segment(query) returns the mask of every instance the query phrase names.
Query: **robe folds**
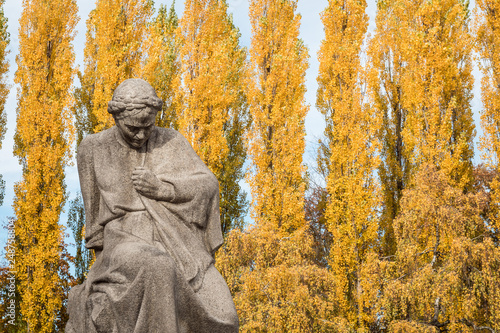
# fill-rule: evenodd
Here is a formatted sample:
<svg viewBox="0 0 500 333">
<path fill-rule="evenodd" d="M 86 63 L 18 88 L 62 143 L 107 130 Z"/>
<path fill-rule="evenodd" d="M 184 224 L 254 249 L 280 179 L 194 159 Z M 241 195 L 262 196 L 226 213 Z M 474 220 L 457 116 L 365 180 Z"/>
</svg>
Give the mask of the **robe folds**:
<svg viewBox="0 0 500 333">
<path fill-rule="evenodd" d="M 214 253 L 223 242 L 219 214 L 219 193 L 217 180 L 198 156 L 184 137 L 175 130 L 155 127 L 147 143 L 139 149 L 132 149 L 123 139 L 116 126 L 105 131 L 87 136 L 80 144 L 77 154 L 78 168 L 86 215 L 86 247 L 96 251 L 97 256 L 83 284 L 74 287 L 70 292 L 68 303 L 69 320 L 66 329 L 67 333 L 131 333 L 238 332 L 238 321 L 235 308 L 227 284 L 214 266 Z M 131 178 L 132 172 L 137 167 L 143 167 L 151 170 L 169 191 L 167 201 L 157 201 L 144 196 L 135 191 Z"/>
</svg>

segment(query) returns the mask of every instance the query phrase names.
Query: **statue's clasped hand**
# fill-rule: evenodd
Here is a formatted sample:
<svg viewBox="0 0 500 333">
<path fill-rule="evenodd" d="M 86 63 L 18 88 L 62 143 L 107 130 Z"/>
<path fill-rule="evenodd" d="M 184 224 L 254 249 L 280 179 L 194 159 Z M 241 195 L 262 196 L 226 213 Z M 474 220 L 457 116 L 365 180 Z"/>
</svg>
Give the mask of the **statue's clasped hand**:
<svg viewBox="0 0 500 333">
<path fill-rule="evenodd" d="M 131 177 L 135 190 L 139 193 L 151 199 L 157 200 L 161 200 L 165 201 L 170 199 L 169 190 L 166 184 L 159 180 L 153 172 L 146 168 L 142 167 L 136 167 L 132 173 L 132 177 Z"/>
</svg>

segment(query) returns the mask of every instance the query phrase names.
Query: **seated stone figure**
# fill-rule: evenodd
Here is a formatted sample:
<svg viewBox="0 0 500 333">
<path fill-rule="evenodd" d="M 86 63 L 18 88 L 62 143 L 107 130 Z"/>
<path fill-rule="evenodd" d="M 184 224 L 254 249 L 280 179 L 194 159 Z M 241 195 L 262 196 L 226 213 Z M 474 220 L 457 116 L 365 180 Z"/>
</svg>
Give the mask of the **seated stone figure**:
<svg viewBox="0 0 500 333">
<path fill-rule="evenodd" d="M 161 109 L 162 102 L 148 83 L 139 79 L 128 79 L 117 87 L 107 109 L 114 117 L 116 126 L 96 134 L 88 135 L 80 144 L 77 155 L 78 168 L 86 215 L 86 247 L 95 250 L 96 258 L 83 284 L 71 289 L 68 304 L 69 318 L 66 333 L 98 333 L 238 332 L 238 320 L 234 304 L 226 283 L 214 265 L 214 253 L 223 243 L 219 215 L 219 192 L 217 179 L 196 154 L 186 139 L 175 130 L 156 127 L 154 123 L 157 111 Z"/>
</svg>

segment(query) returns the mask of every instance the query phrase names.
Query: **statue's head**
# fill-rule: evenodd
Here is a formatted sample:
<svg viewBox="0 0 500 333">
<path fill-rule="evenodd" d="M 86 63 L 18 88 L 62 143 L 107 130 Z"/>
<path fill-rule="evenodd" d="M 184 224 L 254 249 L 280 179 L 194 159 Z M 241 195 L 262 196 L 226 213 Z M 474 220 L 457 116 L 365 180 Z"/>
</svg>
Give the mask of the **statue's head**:
<svg viewBox="0 0 500 333">
<path fill-rule="evenodd" d="M 162 109 L 162 101 L 158 98 L 154 89 L 150 84 L 141 79 L 128 79 L 124 81 L 115 89 L 112 100 L 108 104 L 108 112 L 113 115 L 116 124 L 124 140 L 133 148 L 140 148 L 147 142 L 153 130 L 157 112 Z"/>
</svg>

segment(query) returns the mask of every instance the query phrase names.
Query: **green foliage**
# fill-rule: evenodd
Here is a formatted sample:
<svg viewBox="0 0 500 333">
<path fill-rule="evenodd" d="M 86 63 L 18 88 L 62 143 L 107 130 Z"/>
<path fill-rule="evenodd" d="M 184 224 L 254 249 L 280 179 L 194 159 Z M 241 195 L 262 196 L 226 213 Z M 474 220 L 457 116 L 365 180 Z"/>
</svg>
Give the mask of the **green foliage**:
<svg viewBox="0 0 500 333">
<path fill-rule="evenodd" d="M 69 202 L 70 206 L 68 216 L 68 224 L 72 232 L 74 240 L 75 240 L 76 254 L 72 261 L 75 266 L 75 278 L 77 283 L 80 284 L 84 281 L 93 260 L 93 253 L 85 247 L 84 240 L 85 216 L 83 201 L 80 193 L 78 193 L 77 197 Z"/>
<path fill-rule="evenodd" d="M 223 236 L 227 236 L 230 230 L 236 228 L 243 229 L 244 225 L 244 217 L 246 216 L 248 209 L 247 193 L 241 189 L 240 183 L 245 176 L 244 165 L 246 158 L 246 148 L 244 144 L 244 135 L 248 121 L 246 118 L 246 110 L 242 109 L 240 115 L 234 115 L 226 124 L 224 130 L 227 140 L 229 151 L 227 156 L 222 166 L 219 178 L 220 192 L 220 210 Z"/>
</svg>

